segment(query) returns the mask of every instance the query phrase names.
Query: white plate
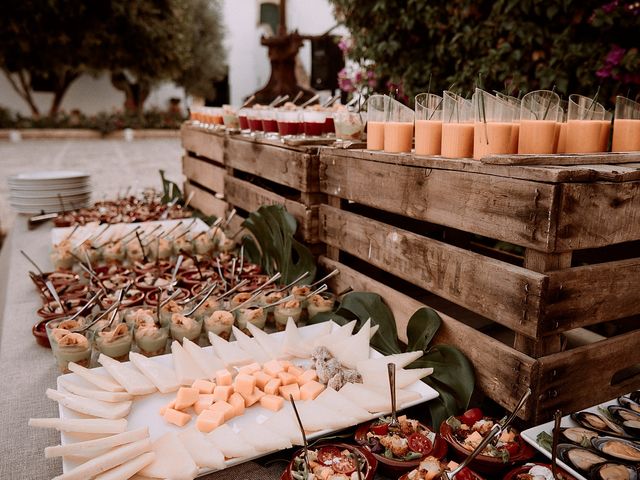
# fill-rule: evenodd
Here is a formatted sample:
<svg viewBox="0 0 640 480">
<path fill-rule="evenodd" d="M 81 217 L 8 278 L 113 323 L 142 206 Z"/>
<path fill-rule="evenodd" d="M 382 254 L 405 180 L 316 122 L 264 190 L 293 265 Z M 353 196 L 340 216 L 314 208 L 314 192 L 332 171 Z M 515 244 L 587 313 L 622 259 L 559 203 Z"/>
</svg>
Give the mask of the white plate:
<svg viewBox="0 0 640 480">
<path fill-rule="evenodd" d="M 52 199 L 58 198 L 59 195 L 64 198 L 71 196 L 85 195 L 90 194 L 92 191 L 90 184 L 85 186 L 77 187 L 68 189 L 58 190 L 10 190 L 10 197 L 17 199 Z"/>
<path fill-rule="evenodd" d="M 56 206 L 62 208 L 64 205 L 64 210 L 70 210 L 75 209 L 75 205 L 78 203 L 84 203 L 91 199 L 91 193 L 85 193 L 81 194 L 73 195 L 62 197 L 62 203 L 58 197 L 32 198 L 17 198 L 13 196 L 10 196 L 10 204 L 18 206 Z"/>
<path fill-rule="evenodd" d="M 48 183 L 52 182 L 67 183 L 74 183 L 81 179 L 88 179 L 90 175 L 84 172 L 68 170 L 59 170 L 57 171 L 40 171 L 21 173 L 8 177 L 8 182 L 11 184 Z"/>
<path fill-rule="evenodd" d="M 78 182 L 57 184 L 53 183 L 41 184 L 9 184 L 10 191 L 21 192 L 39 192 L 64 191 L 82 188 L 87 188 L 91 187 L 91 183 L 90 179 L 84 179 Z"/>
<path fill-rule="evenodd" d="M 32 206 L 14 205 L 12 204 L 13 209 L 19 213 L 30 214 L 40 214 L 41 212 L 48 213 L 56 213 L 62 211 L 61 207 L 59 205 L 49 206 L 40 206 L 36 207 Z M 90 206 L 91 202 L 87 200 L 84 202 L 74 203 L 73 208 L 84 208 Z"/>
<path fill-rule="evenodd" d="M 150 434 L 152 440 L 170 431 L 178 432 L 188 427 L 178 427 L 167 423 L 159 414 L 159 409 L 175 398 L 176 392 L 166 394 L 156 393 L 141 397 L 135 397 L 131 410 L 127 418 L 128 422 L 128 430 L 148 426 Z M 255 405 L 246 409 L 244 415 L 235 418 L 225 423 L 236 430 L 249 423 L 262 423 L 275 413 L 260 406 Z M 406 408 L 437 398 L 438 393 L 421 380 L 411 385 L 407 389 L 420 393 L 422 398 L 402 406 Z M 323 326 L 318 324 L 299 328 L 302 336 L 306 338 L 316 335 Z M 236 458 L 226 461 L 226 468 L 233 466 L 276 452 L 265 452 L 250 458 Z M 88 418 L 59 405 L 59 415 L 61 419 L 68 418 Z M 61 431 L 61 445 L 72 443 L 82 440 L 78 437 Z M 151 358 L 165 366 L 172 366 L 172 358 L 171 354 Z M 307 435 L 309 441 L 343 429 L 332 430 L 328 429 Z M 76 375 L 72 373 L 59 377 L 93 388 Z M 63 460 L 63 472 L 68 472 L 79 464 L 66 457 Z M 370 357 L 379 358 L 383 356 L 376 351 L 370 348 Z M 284 331 L 270 334 L 279 339 L 284 339 Z M 205 475 L 214 471 L 210 469 L 200 469 L 199 476 Z M 380 412 L 370 416 L 371 420 L 390 412 Z M 196 424 L 194 417 L 188 425 Z M 105 371 L 101 366 L 94 371 Z"/>
<path fill-rule="evenodd" d="M 544 424 L 539 425 L 526 430 L 521 433 L 522 438 L 528 443 L 542 453 L 548 458 L 551 459 L 551 453 L 537 443 L 537 437 L 542 431 L 546 432 L 551 436 L 554 422 L 551 421 Z M 579 480 L 589 480 L 577 472 L 562 461 L 563 460 L 558 459 L 558 464 L 568 472 Z M 617 399 L 612 400 L 580 411 L 585 411 L 599 413 L 598 408 L 605 408 L 610 405 L 618 405 Z M 576 422 L 571 419 L 569 415 L 562 417 L 561 423 L 561 427 L 575 427 L 579 426 Z"/>
</svg>

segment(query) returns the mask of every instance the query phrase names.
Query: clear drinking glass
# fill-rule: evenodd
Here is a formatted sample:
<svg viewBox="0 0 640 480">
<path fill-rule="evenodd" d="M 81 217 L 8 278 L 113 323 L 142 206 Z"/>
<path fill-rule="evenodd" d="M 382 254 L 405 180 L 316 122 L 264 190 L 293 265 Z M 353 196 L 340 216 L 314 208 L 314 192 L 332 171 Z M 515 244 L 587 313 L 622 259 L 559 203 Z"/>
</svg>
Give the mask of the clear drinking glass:
<svg viewBox="0 0 640 480">
<path fill-rule="evenodd" d="M 391 98 L 387 105 L 387 110 L 386 121 L 384 124 L 384 142 L 383 140 L 384 151 L 388 153 L 406 153 L 411 152 L 413 140 L 413 133 L 415 112 L 411 109 L 400 102 Z"/>
<path fill-rule="evenodd" d="M 575 94 L 571 94 L 569 98 L 567 129 L 566 153 L 591 153 L 601 151 L 601 132 L 605 111 L 604 107 L 591 98 Z"/>
<path fill-rule="evenodd" d="M 560 98 L 555 92 L 547 90 L 539 90 L 528 93 L 524 96 L 521 103 L 518 154 L 555 154 L 559 130 L 558 120 L 562 118 L 562 110 L 560 106 Z"/>
<path fill-rule="evenodd" d="M 440 155 L 441 150 L 442 132 L 442 109 L 443 99 L 440 95 L 422 93 L 415 96 L 415 155 Z"/>
<path fill-rule="evenodd" d="M 613 128 L 612 151 L 616 152 L 633 151 L 640 151 L 640 103 L 634 101 L 628 98 L 616 96 L 615 118 Z"/>
<path fill-rule="evenodd" d="M 474 120 L 474 158 L 479 159 L 496 154 L 508 154 L 517 152 L 511 150 L 512 144 L 512 126 L 516 111 L 514 105 L 500 99 L 496 96 L 477 88 L 473 96 Z"/>
<path fill-rule="evenodd" d="M 471 158 L 473 154 L 474 128 L 472 103 L 459 95 L 446 90 L 443 94 L 443 119 L 442 132 L 441 155 L 448 158 Z"/>
<path fill-rule="evenodd" d="M 333 112 L 336 137 L 337 139 L 343 141 L 357 141 L 361 140 L 364 133 L 366 118 L 365 114 L 362 112 L 352 112 L 345 110 Z"/>
<path fill-rule="evenodd" d="M 326 118 L 327 113 L 325 111 L 312 109 L 307 109 L 303 111 L 304 131 L 305 136 L 316 137 L 322 136 L 325 130 L 325 126 Z"/>
<path fill-rule="evenodd" d="M 390 97 L 383 95 L 372 95 L 367 101 L 367 150 L 384 150 L 384 127 L 386 106 L 390 99 Z"/>
</svg>

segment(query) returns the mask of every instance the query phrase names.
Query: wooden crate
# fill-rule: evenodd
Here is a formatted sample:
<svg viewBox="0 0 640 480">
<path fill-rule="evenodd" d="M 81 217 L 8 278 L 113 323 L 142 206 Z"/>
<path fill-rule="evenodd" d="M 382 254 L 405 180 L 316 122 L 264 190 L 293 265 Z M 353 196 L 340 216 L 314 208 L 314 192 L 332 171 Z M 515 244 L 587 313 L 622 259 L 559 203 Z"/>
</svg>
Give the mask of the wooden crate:
<svg viewBox="0 0 640 480">
<path fill-rule="evenodd" d="M 584 165 L 559 167 L 488 164 L 470 160 L 454 160 L 324 148 L 320 154 L 321 190 L 329 199 L 319 210 L 320 239 L 327 244 L 327 256 L 335 260 L 348 257 L 407 281 L 430 293 L 429 301 L 436 306 L 444 305 L 452 318 L 497 331 L 509 343 L 492 357 L 489 348 L 478 344 L 477 329 L 463 342 L 480 375 L 479 388 L 506 407 L 517 398 L 515 385 L 529 384 L 535 392 L 526 411 L 532 421 L 547 419 L 557 407 L 567 411 L 587 406 L 640 386 L 640 378 L 631 371 L 640 361 L 640 352 L 631 347 L 640 340 L 640 330 L 631 330 L 594 344 L 565 350 L 565 339 L 577 336 L 587 326 L 607 324 L 640 315 L 640 204 L 640 164 L 632 154 L 624 157 L 625 165 Z M 486 245 L 488 239 L 515 244 L 521 255 L 502 253 Z M 507 357 L 513 373 L 509 379 L 494 372 Z M 478 347 L 487 360 L 469 353 Z M 490 379 L 498 378 L 503 387 L 497 389 Z M 628 379 L 619 371 L 627 369 Z"/>
</svg>

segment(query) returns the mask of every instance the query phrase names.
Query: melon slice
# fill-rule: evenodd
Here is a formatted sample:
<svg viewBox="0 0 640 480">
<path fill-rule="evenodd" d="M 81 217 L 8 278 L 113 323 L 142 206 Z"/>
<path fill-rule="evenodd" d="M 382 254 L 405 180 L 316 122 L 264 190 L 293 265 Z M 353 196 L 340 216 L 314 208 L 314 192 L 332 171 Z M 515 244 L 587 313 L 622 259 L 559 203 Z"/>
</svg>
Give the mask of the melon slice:
<svg viewBox="0 0 640 480">
<path fill-rule="evenodd" d="M 408 369 L 410 370 L 401 369 L 396 371 L 396 388 L 404 388 L 433 373 L 433 368 L 419 368 L 417 369 Z M 388 381 L 388 374 L 386 366 L 379 368 L 374 367 L 374 368 L 359 370 L 362 376 L 364 384 L 373 386 L 384 385 L 385 381 Z"/>
<path fill-rule="evenodd" d="M 316 337 L 313 341 L 313 348 L 323 346 L 327 348 L 332 344 L 334 344 L 350 337 L 356 325 L 357 321 L 353 320 L 344 325 L 340 326 L 334 323 L 330 332 Z"/>
<path fill-rule="evenodd" d="M 316 398 L 316 402 L 341 413 L 348 416 L 353 417 L 360 422 L 363 422 L 371 419 L 371 415 L 368 411 L 352 401 L 332 388 L 328 387 Z"/>
<path fill-rule="evenodd" d="M 59 385 L 61 386 L 70 393 L 84 397 L 107 402 L 115 403 L 132 400 L 133 396 L 126 392 L 112 392 L 101 390 L 86 388 L 63 377 L 58 380 Z"/>
<path fill-rule="evenodd" d="M 103 354 L 100 354 L 97 361 L 107 370 L 109 374 L 119 382 L 125 388 L 127 392 L 133 395 L 144 395 L 153 393 L 157 390 L 155 385 L 131 365 L 122 363 Z"/>
<path fill-rule="evenodd" d="M 327 347 L 332 354 L 344 365 L 349 368 L 355 369 L 358 362 L 369 358 L 370 350 L 369 344 L 370 330 L 370 318 L 360 329 L 355 335 L 335 343 L 331 343 Z"/>
<path fill-rule="evenodd" d="M 86 458 L 92 458 L 118 446 L 149 438 L 149 432 L 148 427 L 143 427 L 138 429 L 117 434 L 97 439 L 77 442 L 63 445 L 50 446 L 45 448 L 45 458 L 51 458 L 71 455 Z"/>
<path fill-rule="evenodd" d="M 292 358 L 289 354 L 283 352 L 281 343 L 273 336 L 268 334 L 259 328 L 248 322 L 247 327 L 253 336 L 271 359 L 281 360 Z"/>
<path fill-rule="evenodd" d="M 255 338 L 250 337 L 233 325 L 232 331 L 239 347 L 256 362 L 261 364 L 270 360 L 271 358 L 264 350 Z"/>
<path fill-rule="evenodd" d="M 126 417 L 130 411 L 132 403 L 131 401 L 116 403 L 111 403 L 82 397 L 68 393 L 64 393 L 51 389 L 47 389 L 46 394 L 48 398 L 57 402 L 65 407 L 77 412 L 96 417 L 107 419 L 118 419 Z"/>
<path fill-rule="evenodd" d="M 338 394 L 345 397 L 354 403 L 370 412 L 385 412 L 389 410 L 390 400 L 389 392 L 383 393 L 368 389 L 361 384 L 347 383 L 340 390 Z"/>
<path fill-rule="evenodd" d="M 161 393 L 167 393 L 175 391 L 180 387 L 175 371 L 171 368 L 167 367 L 154 360 L 148 358 L 136 352 L 130 352 L 130 362 L 149 380 L 150 380 Z"/>
<path fill-rule="evenodd" d="M 396 396 L 397 408 L 401 408 L 407 404 L 421 398 L 420 393 L 411 390 L 396 388 Z M 384 408 L 384 412 L 391 412 L 391 407 L 390 392 L 388 386 L 379 385 L 375 386 L 371 385 L 361 385 L 367 390 L 373 394 L 379 394 L 387 398 Z"/>
<path fill-rule="evenodd" d="M 319 430 L 343 428 L 354 425 L 358 423 L 357 419 L 346 414 L 336 411 L 330 407 L 326 407 L 323 403 L 315 401 L 304 401 L 296 402 L 296 406 L 305 430 L 314 432 Z"/>
<path fill-rule="evenodd" d="M 126 480 L 131 478 L 138 472 L 151 463 L 155 458 L 155 452 L 146 452 L 128 461 L 95 477 L 95 480 Z"/>
<path fill-rule="evenodd" d="M 114 392 L 124 392 L 125 388 L 116 381 L 110 376 L 105 374 L 101 374 L 73 362 L 69 362 L 68 366 L 69 370 L 90 383 L 104 390 Z"/>
<path fill-rule="evenodd" d="M 383 368 L 386 370 L 388 363 L 394 363 L 397 370 L 403 368 L 423 356 L 424 352 L 422 351 L 413 351 L 398 354 L 394 354 L 387 356 L 376 358 L 371 358 L 358 362 L 357 368 L 359 371 L 368 370 L 372 367 Z"/>
<path fill-rule="evenodd" d="M 251 445 L 246 443 L 232 428 L 225 424 L 223 424 L 207 435 L 207 439 L 228 458 L 254 457 L 257 453 L 256 449 Z"/>
<path fill-rule="evenodd" d="M 152 443 L 152 450 L 156 455 L 154 461 L 139 472 L 145 476 L 155 478 L 162 478 L 174 480 L 191 480 L 195 479 L 198 473 L 198 467 L 183 444 L 179 439 L 175 432 L 167 432 Z"/>
<path fill-rule="evenodd" d="M 253 446 L 257 451 L 261 453 L 291 448 L 292 444 L 288 437 L 259 424 L 247 424 L 240 430 L 239 435 L 245 442 Z"/>
<path fill-rule="evenodd" d="M 301 336 L 297 326 L 292 318 L 289 316 L 285 330 L 285 336 L 283 344 L 283 352 L 298 358 L 310 358 L 313 349 L 311 345 L 306 341 Z"/>
<path fill-rule="evenodd" d="M 225 468 L 224 454 L 207 440 L 204 434 L 193 428 L 189 428 L 177 434 L 180 440 L 183 444 L 198 467 L 205 468 L 210 468 L 219 470 Z"/>
<path fill-rule="evenodd" d="M 285 407 L 265 421 L 262 425 L 266 428 L 288 438 L 292 443 L 294 445 L 303 445 L 303 438 L 292 408 L 290 404 L 285 404 Z"/>
<path fill-rule="evenodd" d="M 226 368 L 223 362 L 219 357 L 214 354 L 213 349 L 206 349 L 202 348 L 193 342 L 184 337 L 182 346 L 194 362 L 206 376 L 210 380 L 214 380 L 216 371 Z"/>
<path fill-rule="evenodd" d="M 174 367 L 179 384 L 185 386 L 190 386 L 197 380 L 203 378 L 208 378 L 207 374 L 201 369 L 178 341 L 173 341 L 171 345 L 172 356 Z"/>
<path fill-rule="evenodd" d="M 209 331 L 209 339 L 217 356 L 218 356 L 227 367 L 249 364 L 253 362 L 252 357 L 239 347 L 237 343 L 231 343 Z"/>
</svg>

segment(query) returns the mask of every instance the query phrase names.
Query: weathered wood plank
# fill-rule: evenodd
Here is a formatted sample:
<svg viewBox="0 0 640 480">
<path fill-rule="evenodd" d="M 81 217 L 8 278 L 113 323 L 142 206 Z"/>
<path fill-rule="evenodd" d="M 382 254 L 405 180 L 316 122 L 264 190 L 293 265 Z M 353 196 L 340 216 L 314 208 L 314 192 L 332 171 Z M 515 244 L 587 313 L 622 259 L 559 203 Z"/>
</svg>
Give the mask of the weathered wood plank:
<svg viewBox="0 0 640 480">
<path fill-rule="evenodd" d="M 512 409 L 526 389 L 537 379 L 537 365 L 533 359 L 512 349 L 506 345 L 440 312 L 443 323 L 434 340 L 435 345 L 440 343 L 452 345 L 464 352 L 474 366 L 476 377 L 476 386 L 488 396 L 507 409 Z M 409 319 L 415 311 L 425 305 L 340 263 L 321 256 L 319 262 L 327 271 L 338 267 L 340 274 L 329 281 L 332 291 L 341 291 L 350 286 L 357 291 L 367 291 L 377 293 L 382 296 L 396 318 L 400 339 L 406 342 L 406 327 Z M 532 413 L 533 398 L 525 406 L 520 416 L 527 419 Z"/>
<path fill-rule="evenodd" d="M 288 186 L 304 192 L 318 192 L 318 156 L 285 147 L 281 145 L 274 145 L 252 141 L 248 141 L 242 138 L 234 137 L 228 137 L 225 152 L 225 159 L 226 165 L 238 170 L 256 175 L 279 184 Z"/>
<path fill-rule="evenodd" d="M 491 164 L 514 165 L 586 165 L 634 163 L 640 161 L 640 153 L 636 152 L 603 152 L 601 153 L 573 154 L 531 155 L 497 155 L 480 159 L 484 163 Z"/>
<path fill-rule="evenodd" d="M 213 215 L 217 217 L 225 216 L 227 211 L 228 203 L 209 192 L 187 181 L 184 185 L 184 190 L 187 197 L 193 192 L 193 197 L 191 203 L 194 207 L 198 209 L 208 216 Z"/>
<path fill-rule="evenodd" d="M 521 334 L 536 338 L 544 334 L 544 324 L 538 321 L 541 311 L 541 295 L 545 289 L 547 280 L 545 275 L 497 260 L 352 213 L 324 205 L 320 206 L 320 238 L 327 244 L 340 249 L 392 274 L 499 323 Z"/>
<path fill-rule="evenodd" d="M 636 374 L 628 379 L 617 382 L 612 382 L 615 373 L 640 365 L 640 329 L 602 341 L 538 359 L 540 367 L 540 382 L 541 390 L 536 410 L 539 414 L 532 419 L 535 423 L 546 421 L 557 408 L 565 412 L 573 412 L 616 397 L 630 391 L 640 389 L 640 375 Z"/>
<path fill-rule="evenodd" d="M 224 184 L 226 173 L 225 168 L 216 165 L 205 160 L 193 157 L 189 155 L 184 155 L 182 159 L 183 173 L 188 179 L 192 180 L 216 193 L 224 194 Z"/>
<path fill-rule="evenodd" d="M 184 149 L 197 155 L 205 157 L 220 164 L 224 163 L 225 137 L 224 133 L 218 132 L 206 131 L 200 128 L 194 126 L 189 123 L 183 123 L 181 130 L 181 135 L 182 145 Z"/>
<path fill-rule="evenodd" d="M 229 204 L 249 212 L 256 210 L 262 205 L 283 204 L 287 210 L 298 221 L 298 230 L 303 240 L 309 243 L 318 243 L 318 205 L 306 206 L 300 202 L 294 201 L 246 181 L 228 176 L 225 179 L 225 197 Z"/>
<path fill-rule="evenodd" d="M 346 157 L 323 155 L 321 159 L 321 191 L 379 209 L 442 225 L 544 251 L 552 251 L 555 244 L 555 231 L 552 227 L 555 219 L 548 213 L 556 210 L 555 192 L 558 187 L 554 185 L 487 175 L 480 175 L 464 172 L 420 168 L 369 161 Z"/>
<path fill-rule="evenodd" d="M 548 273 L 549 279 L 549 289 L 545 307 L 545 317 L 551 327 L 562 331 L 640 314 L 640 293 L 638 289 L 640 282 L 640 257 L 630 259 L 571 268 Z"/>
<path fill-rule="evenodd" d="M 584 184 L 566 184 L 561 186 L 560 202 L 554 251 L 565 251 L 599 247 L 640 239 L 640 181 L 619 183 L 607 183 L 603 182 Z"/>
</svg>

